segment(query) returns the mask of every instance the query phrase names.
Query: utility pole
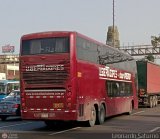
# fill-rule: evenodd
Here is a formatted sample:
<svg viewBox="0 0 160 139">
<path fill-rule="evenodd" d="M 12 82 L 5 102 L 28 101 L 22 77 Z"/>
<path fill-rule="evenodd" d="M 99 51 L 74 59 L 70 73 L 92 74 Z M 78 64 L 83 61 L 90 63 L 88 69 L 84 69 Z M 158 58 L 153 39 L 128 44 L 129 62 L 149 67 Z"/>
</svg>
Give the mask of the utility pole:
<svg viewBox="0 0 160 139">
<path fill-rule="evenodd" d="M 112 17 L 113 21 L 112 19 L 113 22 L 112 25 L 108 27 L 107 37 L 106 42 L 106 44 L 116 48 L 119 48 L 120 46 L 119 34 L 117 26 L 115 24 L 115 0 L 113 0 L 113 1 L 112 5 L 113 3 L 112 13 L 113 19 Z"/>
<path fill-rule="evenodd" d="M 112 41 L 113 45 L 114 48 L 115 44 L 115 34 L 114 36 L 115 28 L 115 21 L 114 16 L 115 18 L 115 11 L 114 13 L 115 8 L 114 10 L 115 6 L 115 1 L 113 0 L 113 26 L 112 30 L 113 38 L 113 43 Z"/>
</svg>

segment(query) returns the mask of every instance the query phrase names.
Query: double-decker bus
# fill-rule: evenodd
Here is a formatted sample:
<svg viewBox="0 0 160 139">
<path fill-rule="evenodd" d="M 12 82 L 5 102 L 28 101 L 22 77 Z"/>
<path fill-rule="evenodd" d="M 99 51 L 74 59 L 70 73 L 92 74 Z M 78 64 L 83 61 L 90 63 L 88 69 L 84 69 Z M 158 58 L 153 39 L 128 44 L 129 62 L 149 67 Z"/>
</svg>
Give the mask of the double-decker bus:
<svg viewBox="0 0 160 139">
<path fill-rule="evenodd" d="M 30 120 L 43 120 L 48 126 L 58 121 L 86 121 L 90 127 L 96 124 L 102 124 L 106 117 L 122 113 L 131 113 L 131 110 L 138 107 L 135 83 L 136 77 L 136 64 L 134 59 L 130 56 L 112 47 L 103 44 L 96 41 L 77 32 L 63 31 L 55 31 L 51 32 L 45 32 L 29 34 L 22 36 L 21 40 L 20 57 L 20 71 L 21 93 L 21 110 L 22 118 Z"/>
</svg>

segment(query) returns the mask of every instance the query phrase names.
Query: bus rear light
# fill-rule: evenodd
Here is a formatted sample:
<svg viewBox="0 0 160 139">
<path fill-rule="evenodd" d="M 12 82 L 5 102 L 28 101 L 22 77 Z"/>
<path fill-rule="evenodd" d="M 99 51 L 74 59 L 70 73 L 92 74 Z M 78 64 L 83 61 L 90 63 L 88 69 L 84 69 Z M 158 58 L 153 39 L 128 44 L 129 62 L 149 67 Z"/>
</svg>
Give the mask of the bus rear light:
<svg viewBox="0 0 160 139">
<path fill-rule="evenodd" d="M 70 91 L 71 91 L 72 86 L 70 85 L 68 85 L 67 90 Z"/>
<path fill-rule="evenodd" d="M 72 94 L 70 90 L 68 93 L 67 91 L 67 96 L 71 96 Z"/>
<path fill-rule="evenodd" d="M 22 107 L 25 107 L 25 103 L 22 103 Z"/>
<path fill-rule="evenodd" d="M 25 100 L 24 98 L 21 99 L 23 103 Z"/>
<path fill-rule="evenodd" d="M 67 101 L 70 102 L 71 100 L 70 96 L 68 99 L 67 97 Z"/>
<path fill-rule="evenodd" d="M 67 103 L 67 107 L 70 108 L 71 107 L 71 103 Z"/>
</svg>

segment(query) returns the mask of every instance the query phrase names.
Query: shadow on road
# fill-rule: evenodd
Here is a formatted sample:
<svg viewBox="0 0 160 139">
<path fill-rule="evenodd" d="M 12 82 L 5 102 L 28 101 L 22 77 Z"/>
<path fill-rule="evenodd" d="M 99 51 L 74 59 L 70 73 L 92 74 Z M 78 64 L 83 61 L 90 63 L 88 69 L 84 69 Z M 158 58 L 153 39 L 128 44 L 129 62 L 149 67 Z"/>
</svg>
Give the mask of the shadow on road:
<svg viewBox="0 0 160 139">
<path fill-rule="evenodd" d="M 35 131 L 44 131 L 42 132 L 46 131 L 46 132 L 50 131 L 54 131 L 58 132 L 59 131 L 66 130 L 77 127 L 80 125 L 76 122 L 66 121 L 68 122 L 60 121 L 54 122 L 52 125 L 52 121 L 50 121 L 51 123 L 51 125 L 49 126 L 46 125 L 46 126 L 39 128 L 35 129 Z"/>
<path fill-rule="evenodd" d="M 21 117 L 9 117 L 4 121 L 0 121 L 3 122 L 10 122 L 15 121 L 13 122 L 18 121 L 22 121 Z M 0 120 L 1 120 L 1 119 L 0 118 Z"/>
</svg>

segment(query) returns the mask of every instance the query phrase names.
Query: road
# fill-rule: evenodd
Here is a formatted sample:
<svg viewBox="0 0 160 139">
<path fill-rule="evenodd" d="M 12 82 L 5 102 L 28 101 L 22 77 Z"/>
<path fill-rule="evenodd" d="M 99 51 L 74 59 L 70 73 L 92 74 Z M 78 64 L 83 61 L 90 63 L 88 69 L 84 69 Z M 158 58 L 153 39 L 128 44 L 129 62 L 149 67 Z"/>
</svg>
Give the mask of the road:
<svg viewBox="0 0 160 139">
<path fill-rule="evenodd" d="M 10 118 L 6 121 L 2 122 L 1 120 L 0 123 L 0 139 L 2 138 L 11 139 L 90 139 L 105 139 L 116 138 L 114 139 L 121 138 L 126 138 L 126 139 L 130 138 L 134 139 L 135 138 L 160 138 L 160 106 L 158 106 L 158 107 L 150 109 L 151 108 L 140 108 L 132 113 L 132 115 L 126 115 L 124 114 L 112 117 L 106 119 L 105 123 L 102 125 L 97 125 L 93 127 L 85 127 L 83 123 L 83 125 L 78 123 L 64 123 L 59 126 L 52 128 L 48 128 L 43 122 L 39 121 L 24 121 L 19 118 Z"/>
</svg>

